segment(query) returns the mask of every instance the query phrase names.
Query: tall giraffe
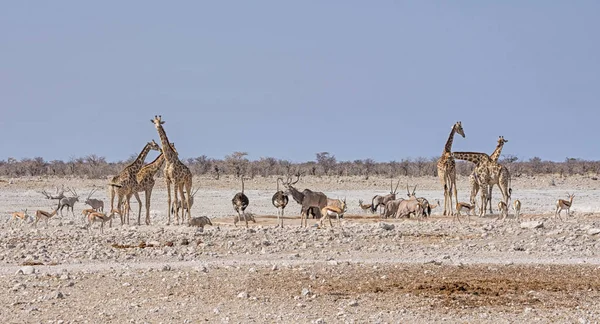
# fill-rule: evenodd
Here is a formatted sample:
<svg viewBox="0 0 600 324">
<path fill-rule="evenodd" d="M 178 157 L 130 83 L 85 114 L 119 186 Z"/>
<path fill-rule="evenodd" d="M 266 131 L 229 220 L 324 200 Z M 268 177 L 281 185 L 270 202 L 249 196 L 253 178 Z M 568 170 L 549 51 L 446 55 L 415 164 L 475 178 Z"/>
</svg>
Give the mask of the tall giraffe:
<svg viewBox="0 0 600 324">
<path fill-rule="evenodd" d="M 168 203 L 167 208 L 168 220 L 168 224 L 170 224 L 170 208 L 172 204 L 171 199 L 171 183 L 173 183 L 174 201 L 176 204 L 178 200 L 177 194 L 180 192 L 181 200 L 187 202 L 187 206 L 191 206 L 190 202 L 192 182 L 192 174 L 188 167 L 186 166 L 179 160 L 177 152 L 171 147 L 168 138 L 162 125 L 166 122 L 161 120 L 161 116 L 154 116 L 156 117 L 150 121 L 155 125 L 161 140 L 163 154 L 164 154 L 166 163 L 164 172 L 168 195 Z M 191 208 L 186 209 L 188 224 L 191 217 Z M 179 211 L 175 211 L 176 217 L 176 224 L 179 225 Z M 184 219 L 183 208 L 182 210 L 182 223 Z M 185 195 L 184 188 L 187 193 L 187 199 Z"/>
<path fill-rule="evenodd" d="M 451 195 L 453 191 L 455 198 L 458 202 L 456 184 L 456 176 L 455 161 L 451 154 L 451 150 L 455 132 L 459 134 L 465 139 L 465 135 L 460 121 L 459 121 L 453 125 L 453 126 L 441 156 L 437 163 L 438 175 L 443 186 L 444 192 L 444 208 L 443 215 L 453 214 L 452 197 Z"/>
<path fill-rule="evenodd" d="M 492 163 L 489 157 L 486 153 L 474 152 L 453 152 L 452 154 L 455 159 L 468 161 L 474 163 L 475 167 L 471 176 L 475 182 L 475 186 L 481 189 L 481 201 L 480 216 L 482 216 L 485 211 L 486 201 L 487 203 L 488 186 L 490 182 L 490 164 Z M 474 204 L 474 197 L 475 196 L 471 196 L 471 203 Z M 470 193 L 473 195 L 473 191 Z"/>
<path fill-rule="evenodd" d="M 161 152 L 155 160 L 143 166 L 136 176 L 137 183 L 134 189 L 134 191 L 138 193 L 143 191 L 145 193 L 146 225 L 150 225 L 150 212 L 151 196 L 155 181 L 154 177 L 165 161 L 164 154 Z M 142 208 L 140 203 L 139 207 L 138 220 L 138 225 L 140 222 L 141 208 Z M 172 148 L 175 150 L 174 143 L 170 143 Z"/>
<path fill-rule="evenodd" d="M 499 136 L 498 142 L 494 152 L 490 155 L 490 159 L 492 163 L 497 163 L 502 151 L 504 144 L 508 142 L 503 136 Z M 480 189 L 476 177 L 475 170 L 472 171 L 474 172 L 470 175 L 469 180 L 471 187 L 471 195 L 470 200 L 471 204 L 474 204 L 474 200 L 477 194 Z M 489 175 L 494 176 L 493 174 L 498 174 L 498 187 L 506 178 L 506 175 L 508 171 L 506 167 L 501 165 L 499 175 L 497 171 Z M 492 196 L 493 185 L 489 185 L 488 190 L 489 190 L 486 203 L 484 207 L 487 209 L 489 205 L 489 208 L 490 213 L 493 213 L 491 200 Z M 510 179 L 510 175 L 508 172 L 508 176 Z M 500 177 L 503 177 L 501 182 Z"/>
<path fill-rule="evenodd" d="M 122 207 L 123 200 L 128 194 L 136 183 L 136 176 L 142 167 L 146 157 L 151 150 L 160 151 L 160 146 L 153 140 L 147 143 L 134 161 L 124 168 L 119 174 L 112 178 L 109 184 L 110 188 L 111 210 L 114 210 L 114 199 L 116 194 L 118 198 L 117 205 L 120 211 Z M 121 217 L 122 225 L 124 220 L 122 216 Z M 123 210 L 120 214 L 123 215 Z M 137 197 L 140 203 L 139 197 Z"/>
</svg>

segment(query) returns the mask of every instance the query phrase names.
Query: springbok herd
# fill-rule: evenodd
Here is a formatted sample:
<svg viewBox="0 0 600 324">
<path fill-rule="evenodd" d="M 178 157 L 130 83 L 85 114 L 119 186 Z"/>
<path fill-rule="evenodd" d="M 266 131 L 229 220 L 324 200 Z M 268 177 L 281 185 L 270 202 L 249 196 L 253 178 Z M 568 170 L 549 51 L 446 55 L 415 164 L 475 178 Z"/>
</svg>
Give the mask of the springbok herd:
<svg viewBox="0 0 600 324">
<path fill-rule="evenodd" d="M 180 161 L 174 143 L 169 141 L 163 126 L 164 122 L 160 115 L 151 120 L 157 131 L 161 141 L 160 145 L 153 140 L 147 143 L 134 161 L 127 166 L 109 182 L 110 200 L 110 208 L 106 213 L 103 201 L 91 198 L 96 189 L 91 190 L 83 203 L 92 207 L 81 212 L 88 229 L 96 222 L 100 222 L 100 232 L 103 233 L 104 224 L 108 222 L 111 227 L 114 216 L 118 215 L 122 225 L 130 223 L 130 202 L 132 195 L 137 199 L 139 208 L 137 224 L 141 225 L 142 205 L 145 205 L 146 216 L 145 223 L 150 226 L 150 212 L 151 196 L 157 172 L 162 168 L 167 190 L 167 225 L 171 224 L 171 215 L 177 225 L 184 223 L 202 228 L 206 225 L 213 225 L 208 217 L 192 217 L 191 212 L 197 190 L 192 190 L 192 174 L 187 166 Z M 459 221 L 464 212 L 468 218 L 479 208 L 479 216 L 484 216 L 488 209 L 492 214 L 492 188 L 496 184 L 502 193 L 502 198 L 497 205 L 499 213 L 498 219 L 504 220 L 508 215 L 511 205 L 514 211 L 515 220 L 519 220 L 522 205 L 520 200 L 515 199 L 510 203 L 512 193 L 510 172 L 507 167 L 497 162 L 506 140 L 500 135 L 495 149 L 491 155 L 478 152 L 452 152 L 451 148 L 455 133 L 465 137 L 461 122 L 456 122 L 453 126 L 437 164 L 438 173 L 444 194 L 443 215 L 448 215 Z M 277 227 L 283 227 L 284 211 L 289 201 L 289 194 L 301 206 L 300 219 L 302 227 L 308 227 L 308 217 L 320 218 L 321 226 L 326 218 L 332 228 L 331 217 L 335 217 L 340 228 L 342 227 L 341 219 L 347 210 L 346 199 L 330 199 L 324 193 L 305 189 L 301 191 L 294 186 L 301 178 L 302 173 L 296 173 L 294 178 L 288 175 L 287 179 L 277 178 L 277 190 L 272 199 L 272 204 L 277 210 Z M 407 198 L 397 198 L 397 190 L 401 180 L 397 181 L 395 189 L 391 180 L 389 194 L 373 196 L 370 204 L 364 204 L 362 199 L 357 203 L 363 211 L 379 212 L 380 218 L 408 218 L 412 215 L 418 219 L 422 219 L 431 215 L 432 210 L 441 203 L 432 204 L 424 197 L 416 197 L 416 185 L 411 191 L 407 184 Z M 54 211 L 36 210 L 34 219 L 26 210 L 11 213 L 11 221 L 32 222 L 35 227 L 41 219 L 47 225 L 50 219 L 65 208 L 75 216 L 74 205 L 81 198 L 73 188 L 66 188 L 71 196 L 65 196 L 65 187 L 57 188 L 54 194 L 42 191 L 45 198 L 59 201 Z M 468 161 L 474 163 L 474 169 L 468 180 L 471 188 L 469 202 L 459 202 L 457 193 L 455 159 Z M 234 218 L 234 225 L 243 220 L 247 228 L 249 221 L 255 221 L 254 215 L 245 213 L 251 199 L 244 193 L 244 177 L 241 176 L 241 191 L 235 194 L 231 201 L 237 214 Z M 564 209 L 569 215 L 575 194 L 568 194 L 567 199 L 556 200 L 555 218 L 562 220 L 561 213 Z M 160 152 L 155 160 L 146 164 L 144 159 L 152 149 Z M 140 200 L 139 192 L 145 192 L 145 204 Z M 479 206 L 475 202 L 480 192 Z M 171 185 L 173 185 L 173 195 L 171 195 Z M 280 189 L 280 182 L 284 189 Z"/>
</svg>

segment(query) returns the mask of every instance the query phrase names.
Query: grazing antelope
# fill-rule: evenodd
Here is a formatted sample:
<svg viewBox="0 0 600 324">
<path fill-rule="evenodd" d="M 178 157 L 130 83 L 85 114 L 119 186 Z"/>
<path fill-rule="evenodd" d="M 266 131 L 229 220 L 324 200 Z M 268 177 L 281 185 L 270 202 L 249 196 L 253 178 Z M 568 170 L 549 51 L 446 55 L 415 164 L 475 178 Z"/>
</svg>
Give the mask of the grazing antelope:
<svg viewBox="0 0 600 324">
<path fill-rule="evenodd" d="M 172 215 L 178 214 L 180 209 L 182 209 L 182 215 L 184 214 L 184 210 L 189 212 L 187 206 L 187 201 L 183 200 L 172 201 L 171 212 Z M 193 207 L 194 201 L 194 197 L 200 188 L 198 188 L 189 195 L 189 198 L 191 207 Z"/>
<path fill-rule="evenodd" d="M 322 225 L 325 218 L 329 219 L 330 227 L 333 227 L 331 220 L 331 216 L 336 216 L 338 221 L 338 225 L 342 228 L 341 219 L 342 215 L 346 212 L 346 204 L 345 199 L 343 200 L 335 200 L 340 203 L 333 205 L 328 205 L 322 208 L 321 211 L 322 216 L 320 221 L 320 225 Z"/>
<path fill-rule="evenodd" d="M 60 199 L 58 207 L 60 210 L 61 216 L 63 216 L 62 211 L 65 206 L 67 207 L 67 214 L 70 207 L 74 217 L 74 209 L 73 209 L 75 202 L 79 202 L 79 196 L 74 189 L 70 188 L 66 188 L 75 196 L 67 197 L 65 197 L 61 199 Z"/>
<path fill-rule="evenodd" d="M 514 201 L 513 206 L 515 213 L 515 219 L 518 220 L 520 216 L 521 204 L 520 199 L 519 201 L 518 199 Z"/>
<path fill-rule="evenodd" d="M 46 227 L 48 226 L 48 222 L 50 218 L 56 215 L 58 211 L 58 208 L 56 208 L 52 213 L 41 210 L 37 210 L 35 216 L 35 220 L 33 224 L 35 228 L 36 226 L 37 228 L 37 224 L 42 218 L 45 222 Z"/>
<path fill-rule="evenodd" d="M 384 208 L 383 214 L 383 218 L 387 219 L 389 217 L 395 217 L 397 211 L 400 204 L 404 199 L 400 198 L 401 199 L 391 200 L 387 202 Z"/>
<path fill-rule="evenodd" d="M 283 179 L 281 178 L 277 178 L 277 192 L 273 195 L 272 200 L 272 202 L 273 206 L 277 208 L 277 215 L 278 219 L 277 224 L 278 222 L 277 227 L 281 226 L 283 229 L 283 220 L 284 210 L 287 205 L 289 201 L 288 195 L 286 195 L 284 191 L 280 190 L 279 186 L 279 182 L 280 180 L 283 184 Z"/>
<path fill-rule="evenodd" d="M 575 195 L 567 193 L 567 196 L 569 200 L 565 200 L 561 199 L 557 200 L 556 206 L 555 217 L 558 216 L 558 218 L 562 220 L 560 213 L 563 211 L 561 210 L 566 210 L 567 214 L 567 218 L 570 214 L 570 209 L 572 205 L 573 199 Z"/>
<path fill-rule="evenodd" d="M 363 204 L 363 200 L 359 200 L 359 206 L 363 211 L 365 214 L 369 209 L 369 211 L 371 210 L 372 204 Z"/>
<path fill-rule="evenodd" d="M 508 214 L 508 208 L 507 204 L 503 201 L 499 201 L 498 205 L 499 213 L 497 220 L 500 219 L 501 216 L 503 221 L 504 221 Z"/>
<path fill-rule="evenodd" d="M 300 177 L 300 173 L 296 173 L 297 178 L 296 181 L 292 182 L 292 178 L 288 177 L 287 181 L 283 183 L 287 190 L 286 193 L 291 194 L 293 199 L 299 204 L 302 205 L 301 212 L 301 226 L 307 227 L 308 225 L 307 215 L 309 211 L 312 207 L 320 214 L 323 207 L 327 206 L 327 197 L 324 193 L 320 192 L 314 192 L 308 189 L 306 189 L 301 192 L 291 185 L 298 183 Z"/>
<path fill-rule="evenodd" d="M 121 214 L 120 210 L 116 209 L 112 209 L 108 216 L 104 213 L 100 212 L 93 212 L 89 214 L 88 215 L 88 232 L 95 221 L 96 222 L 100 222 L 101 223 L 100 227 L 100 231 L 102 235 L 103 233 L 103 228 L 105 223 L 109 221 L 113 218 L 115 214 Z"/>
<path fill-rule="evenodd" d="M 242 214 L 245 222 L 246 229 L 247 227 L 248 229 L 248 221 L 245 213 L 245 209 L 248 207 L 249 203 L 249 199 L 244 193 L 244 178 L 243 176 L 241 177 L 242 183 L 242 191 L 235 194 L 235 195 L 232 200 L 232 203 L 235 210 L 238 214 L 239 219 L 241 220 L 242 216 Z M 234 221 L 234 225 L 237 226 L 237 222 Z"/>
<path fill-rule="evenodd" d="M 468 220 L 470 220 L 470 216 L 475 210 L 475 204 L 471 204 L 463 202 L 458 202 L 456 203 L 457 217 L 460 223 L 460 219 L 458 216 L 463 216 L 461 215 L 461 211 L 467 212 L 466 213 L 468 217 Z"/>
<path fill-rule="evenodd" d="M 25 211 L 19 212 L 14 212 L 10 215 L 12 216 L 11 219 L 12 222 L 16 221 L 16 219 L 20 219 L 21 220 L 21 224 L 25 221 L 30 221 L 31 217 L 27 212 L 27 209 L 23 210 Z"/>
<path fill-rule="evenodd" d="M 396 188 L 392 191 L 393 182 L 392 178 L 391 180 L 390 178 L 390 192 L 389 194 L 384 196 L 378 195 L 374 196 L 372 199 L 371 209 L 372 213 L 376 213 L 374 212 L 381 206 L 385 207 L 386 203 L 388 202 L 396 199 L 396 194 L 400 179 L 398 180 Z M 380 207 L 380 217 L 383 212 L 383 211 Z"/>
<path fill-rule="evenodd" d="M 93 209 L 96 211 L 102 211 L 103 213 L 104 203 L 102 200 L 96 199 L 92 199 L 91 197 L 97 190 L 97 188 L 94 188 L 88 195 L 84 203 L 88 205 Z"/>
<path fill-rule="evenodd" d="M 201 217 L 192 217 L 189 223 L 189 226 L 198 227 L 199 227 L 202 232 L 204 228 L 204 226 L 209 225 L 213 226 L 212 222 L 211 221 L 208 217 L 204 216 L 199 216 Z"/>
</svg>

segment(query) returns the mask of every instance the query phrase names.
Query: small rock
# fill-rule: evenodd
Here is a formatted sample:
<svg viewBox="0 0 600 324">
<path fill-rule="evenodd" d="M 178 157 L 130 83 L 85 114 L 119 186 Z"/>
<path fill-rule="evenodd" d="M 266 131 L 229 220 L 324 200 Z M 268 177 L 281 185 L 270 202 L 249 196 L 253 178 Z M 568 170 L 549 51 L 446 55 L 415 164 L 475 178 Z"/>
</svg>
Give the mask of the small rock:
<svg viewBox="0 0 600 324">
<path fill-rule="evenodd" d="M 64 297 L 63 293 L 59 291 L 55 293 L 54 293 L 52 297 L 56 299 L 63 299 Z"/>
<path fill-rule="evenodd" d="M 349 306 L 353 307 L 358 306 L 358 301 L 354 300 L 352 300 L 348 303 L 348 307 Z"/>
<path fill-rule="evenodd" d="M 248 298 L 249 296 L 250 295 L 246 292 L 241 292 L 236 296 L 239 298 Z"/>
<path fill-rule="evenodd" d="M 162 271 L 170 271 L 171 269 L 170 265 L 165 265 L 162 267 Z"/>
<path fill-rule="evenodd" d="M 34 267 L 32 266 L 25 266 L 21 268 L 15 273 L 17 274 L 30 275 L 35 273 L 36 272 Z"/>
<path fill-rule="evenodd" d="M 277 265 L 273 265 L 271 269 L 273 271 L 277 271 L 278 270 L 278 266 Z"/>
<path fill-rule="evenodd" d="M 543 226 L 543 222 L 539 221 L 526 221 L 528 222 L 523 222 L 520 224 L 520 228 L 523 229 L 533 229 L 542 228 Z"/>
<path fill-rule="evenodd" d="M 305 297 L 310 295 L 311 293 L 311 291 L 307 288 L 303 288 L 301 294 L 301 295 Z"/>
<path fill-rule="evenodd" d="M 189 245 L 189 240 L 185 238 L 183 240 L 182 238 L 181 245 Z"/>
<path fill-rule="evenodd" d="M 588 235 L 595 235 L 600 234 L 600 229 L 598 228 L 590 228 L 587 232 Z"/>
<path fill-rule="evenodd" d="M 17 290 L 22 289 L 26 288 L 26 285 L 22 283 L 20 283 L 16 284 L 16 285 L 12 287 L 12 291 L 19 291 Z"/>
<path fill-rule="evenodd" d="M 379 225 L 379 227 L 385 230 L 392 230 L 396 227 L 395 226 L 394 224 L 390 224 L 382 222 L 380 222 Z"/>
</svg>

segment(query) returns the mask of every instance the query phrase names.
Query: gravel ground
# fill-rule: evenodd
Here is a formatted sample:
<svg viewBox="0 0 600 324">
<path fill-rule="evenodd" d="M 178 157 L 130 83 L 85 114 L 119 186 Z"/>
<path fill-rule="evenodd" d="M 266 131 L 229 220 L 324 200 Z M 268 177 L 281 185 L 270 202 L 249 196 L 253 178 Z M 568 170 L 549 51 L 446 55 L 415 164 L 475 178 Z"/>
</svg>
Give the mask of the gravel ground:
<svg viewBox="0 0 600 324">
<path fill-rule="evenodd" d="M 249 209 L 257 218 L 248 229 L 233 226 L 231 199 L 240 185 L 233 179 L 194 179 L 200 187 L 193 210 L 194 216 L 209 216 L 214 223 L 202 232 L 187 226 L 166 226 L 166 195 L 164 183 L 159 178 L 153 194 L 152 225 L 114 225 L 102 235 L 96 225 L 89 231 L 83 224 L 80 211 L 88 206 L 76 203 L 74 216 L 69 212 L 50 220 L 49 227 L 9 221 L 0 224 L 0 285 L 5 292 L 0 297 L 0 315 L 5 323 L 87 323 L 267 322 L 325 323 L 330 322 L 468 322 L 487 323 L 532 322 L 597 322 L 600 317 L 599 297 L 600 245 L 600 194 L 597 181 L 585 176 L 565 178 L 547 176 L 512 179 L 513 197 L 523 201 L 523 220 L 496 221 L 497 214 L 457 221 L 441 216 L 439 207 L 432 217 L 423 221 L 390 219 L 382 220 L 358 208 L 358 199 L 368 200 L 375 195 L 389 192 L 389 180 L 353 178 L 307 178 L 300 181 L 297 187 L 323 191 L 330 197 L 347 199 L 350 208 L 343 221 L 343 228 L 317 227 L 312 219 L 307 229 L 299 228 L 299 205 L 292 201 L 286 210 L 285 228 L 275 228 L 276 218 L 270 199 L 275 190 L 275 179 L 258 178 L 245 183 L 251 203 Z M 49 211 L 56 205 L 39 194 L 62 184 L 76 188 L 83 200 L 94 186 L 104 188 L 106 180 L 17 178 L 0 180 L 0 212 L 10 219 L 10 213 L 27 208 L 32 216 L 37 208 Z M 402 179 L 398 195 L 404 195 L 406 184 L 417 185 L 417 193 L 434 201 L 442 198 L 439 182 L 435 177 Z M 553 219 L 555 199 L 565 197 L 567 191 L 576 193 L 572 214 L 563 222 Z M 461 177 L 458 182 L 460 201 L 468 201 L 468 181 Z M 94 196 L 106 201 L 107 190 L 101 190 Z M 495 189 L 495 203 L 500 192 Z"/>
</svg>

